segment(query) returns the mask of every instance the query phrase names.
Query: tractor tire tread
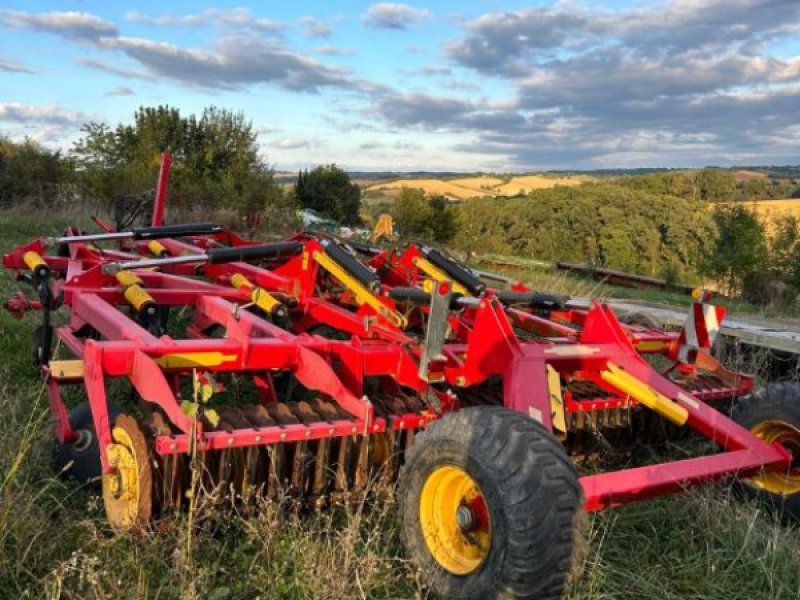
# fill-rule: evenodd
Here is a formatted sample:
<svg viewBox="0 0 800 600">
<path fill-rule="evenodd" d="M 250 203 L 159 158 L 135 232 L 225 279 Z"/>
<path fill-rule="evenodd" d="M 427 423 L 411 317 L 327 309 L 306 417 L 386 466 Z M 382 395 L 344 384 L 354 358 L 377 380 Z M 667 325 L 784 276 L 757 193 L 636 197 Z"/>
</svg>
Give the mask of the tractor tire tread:
<svg viewBox="0 0 800 600">
<path fill-rule="evenodd" d="M 800 382 L 778 382 L 766 385 L 739 400 L 731 409 L 731 418 L 740 425 L 748 429 L 765 420 L 783 420 L 796 427 L 800 427 Z M 734 492 L 746 499 L 760 502 L 771 512 L 785 522 L 800 523 L 800 494 L 784 496 L 757 489 L 743 481 L 737 481 L 734 485 Z"/>
<path fill-rule="evenodd" d="M 495 406 L 475 406 L 447 415 L 430 425 L 422 432 L 408 454 L 399 481 L 399 499 L 403 538 L 409 555 L 415 560 L 432 592 L 448 599 L 473 600 L 487 598 L 509 600 L 556 600 L 561 598 L 573 558 L 576 519 L 582 508 L 582 491 L 574 467 L 561 443 L 538 423 L 521 414 Z M 430 553 L 419 529 L 419 496 L 425 477 L 438 466 L 451 463 L 454 459 L 474 467 L 475 472 L 469 471 L 481 487 L 495 521 L 491 548 L 482 565 L 466 576 L 455 576 L 441 567 Z"/>
</svg>

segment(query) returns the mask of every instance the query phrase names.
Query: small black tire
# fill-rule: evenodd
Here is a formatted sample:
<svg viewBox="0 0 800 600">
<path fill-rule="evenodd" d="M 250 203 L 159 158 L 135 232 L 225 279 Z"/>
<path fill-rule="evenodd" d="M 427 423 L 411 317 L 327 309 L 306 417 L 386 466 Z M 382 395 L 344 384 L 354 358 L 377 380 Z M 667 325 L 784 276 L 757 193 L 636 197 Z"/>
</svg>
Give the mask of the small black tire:
<svg viewBox="0 0 800 600">
<path fill-rule="evenodd" d="M 664 326 L 663 322 L 657 318 L 645 312 L 632 312 L 623 316 L 620 320 L 623 324 L 641 327 L 646 329 L 659 331 L 663 330 Z"/>
<path fill-rule="evenodd" d="M 793 382 L 780 382 L 767 385 L 742 398 L 734 406 L 730 414 L 734 421 L 751 431 L 762 432 L 766 423 L 782 423 L 789 427 L 789 435 L 780 442 L 794 455 L 791 473 L 780 473 L 794 478 L 796 483 L 800 483 L 800 384 Z M 735 483 L 735 491 L 744 498 L 758 501 L 784 522 L 800 522 L 800 492 L 791 494 L 776 493 L 764 489 L 754 484 L 752 480 L 742 479 Z M 797 429 L 796 434 L 792 433 L 791 429 Z M 760 437 L 764 437 L 764 433 L 759 433 Z"/>
<path fill-rule="evenodd" d="M 462 600 L 517 599 L 557 600 L 561 598 L 583 533 L 578 526 L 582 512 L 582 491 L 576 472 L 561 443 L 538 423 L 519 413 L 494 406 L 477 406 L 451 413 L 428 426 L 408 452 L 398 485 L 401 533 L 407 554 L 417 566 L 426 585 L 436 597 Z M 488 539 L 481 562 L 469 572 L 457 574 L 434 556 L 429 534 L 423 531 L 421 508 L 428 493 L 423 487 L 442 469 L 454 467 L 465 472 L 480 488 L 490 524 Z"/>
<path fill-rule="evenodd" d="M 73 479 L 82 484 L 99 484 L 101 469 L 99 447 L 95 430 L 90 406 L 88 402 L 83 402 L 69 411 L 68 416 L 70 426 L 78 435 L 78 439 L 71 443 L 66 444 L 55 440 L 53 448 L 53 468 L 58 475 L 67 479 Z M 109 417 L 109 422 L 113 424 L 117 416 L 122 413 L 121 407 L 110 401 L 108 405 Z"/>
</svg>

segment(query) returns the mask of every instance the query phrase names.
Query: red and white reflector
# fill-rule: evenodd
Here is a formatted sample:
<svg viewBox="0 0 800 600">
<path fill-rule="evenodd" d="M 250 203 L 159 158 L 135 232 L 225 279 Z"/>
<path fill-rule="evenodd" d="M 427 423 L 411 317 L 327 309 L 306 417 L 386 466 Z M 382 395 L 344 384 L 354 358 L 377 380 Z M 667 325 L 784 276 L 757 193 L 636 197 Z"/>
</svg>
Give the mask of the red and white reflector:
<svg viewBox="0 0 800 600">
<path fill-rule="evenodd" d="M 693 365 L 696 361 L 698 351 L 711 349 L 726 313 L 725 308 L 700 301 L 693 303 L 679 339 L 678 361 Z"/>
</svg>

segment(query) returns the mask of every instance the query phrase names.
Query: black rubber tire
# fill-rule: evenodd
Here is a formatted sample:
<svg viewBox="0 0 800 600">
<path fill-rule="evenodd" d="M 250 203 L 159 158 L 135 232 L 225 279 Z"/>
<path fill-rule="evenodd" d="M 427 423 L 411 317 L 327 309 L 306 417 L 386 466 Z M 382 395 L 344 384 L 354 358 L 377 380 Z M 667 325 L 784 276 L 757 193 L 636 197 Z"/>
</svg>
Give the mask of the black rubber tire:
<svg viewBox="0 0 800 600">
<path fill-rule="evenodd" d="M 641 312 L 635 312 L 631 313 L 628 313 L 619 319 L 623 324 L 641 327 L 651 330 L 661 331 L 664 327 L 663 322 L 657 318 L 647 313 Z"/>
<path fill-rule="evenodd" d="M 492 406 L 477 406 L 452 413 L 431 424 L 418 438 L 406 457 L 398 488 L 402 536 L 408 556 L 416 563 L 426 584 L 436 597 L 461 600 L 518 599 L 556 600 L 561 598 L 571 568 L 576 547 L 581 546 L 577 526 L 582 509 L 582 491 L 576 472 L 561 443 L 539 424 L 519 413 Z M 490 549 L 482 564 L 468 575 L 454 575 L 439 564 L 428 549 L 420 525 L 420 497 L 424 483 L 434 470 L 445 465 L 459 466 L 481 487 L 492 524 Z"/>
<path fill-rule="evenodd" d="M 67 479 L 73 479 L 82 484 L 98 484 L 101 473 L 99 447 L 96 436 L 90 407 L 88 402 L 83 402 L 68 412 L 69 423 L 72 429 L 79 433 L 79 439 L 75 443 L 65 444 L 55 440 L 53 448 L 53 468 L 57 474 Z M 122 413 L 122 409 L 113 402 L 109 402 L 109 421 L 113 424 L 117 416 Z"/>
<path fill-rule="evenodd" d="M 781 382 L 767 385 L 740 399 L 734 406 L 731 412 L 732 419 L 747 429 L 751 429 L 759 423 L 771 420 L 781 420 L 800 429 L 800 384 L 793 382 Z M 774 514 L 786 522 L 800 522 L 800 494 L 784 495 L 771 493 L 748 484 L 746 479 L 735 483 L 735 491 L 743 497 L 759 501 Z"/>
</svg>

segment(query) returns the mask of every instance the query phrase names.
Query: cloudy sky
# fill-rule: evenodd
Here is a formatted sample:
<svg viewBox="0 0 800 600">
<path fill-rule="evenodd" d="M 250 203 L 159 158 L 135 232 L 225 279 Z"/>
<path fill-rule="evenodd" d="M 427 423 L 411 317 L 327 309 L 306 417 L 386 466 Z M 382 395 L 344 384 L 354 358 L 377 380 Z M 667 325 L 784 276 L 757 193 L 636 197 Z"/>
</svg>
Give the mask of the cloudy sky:
<svg viewBox="0 0 800 600">
<path fill-rule="evenodd" d="M 85 121 L 128 122 L 137 106 L 169 103 L 189 114 L 211 104 L 242 111 L 253 120 L 264 155 L 280 169 L 334 162 L 351 169 L 502 170 L 800 163 L 800 0 L 692 0 L 588 2 L 440 1 L 405 3 L 236 1 L 205 4 L 186 0 L 133 2 L 0 0 L 0 133 L 14 138 L 29 136 L 49 146 L 68 148 Z"/>
</svg>

